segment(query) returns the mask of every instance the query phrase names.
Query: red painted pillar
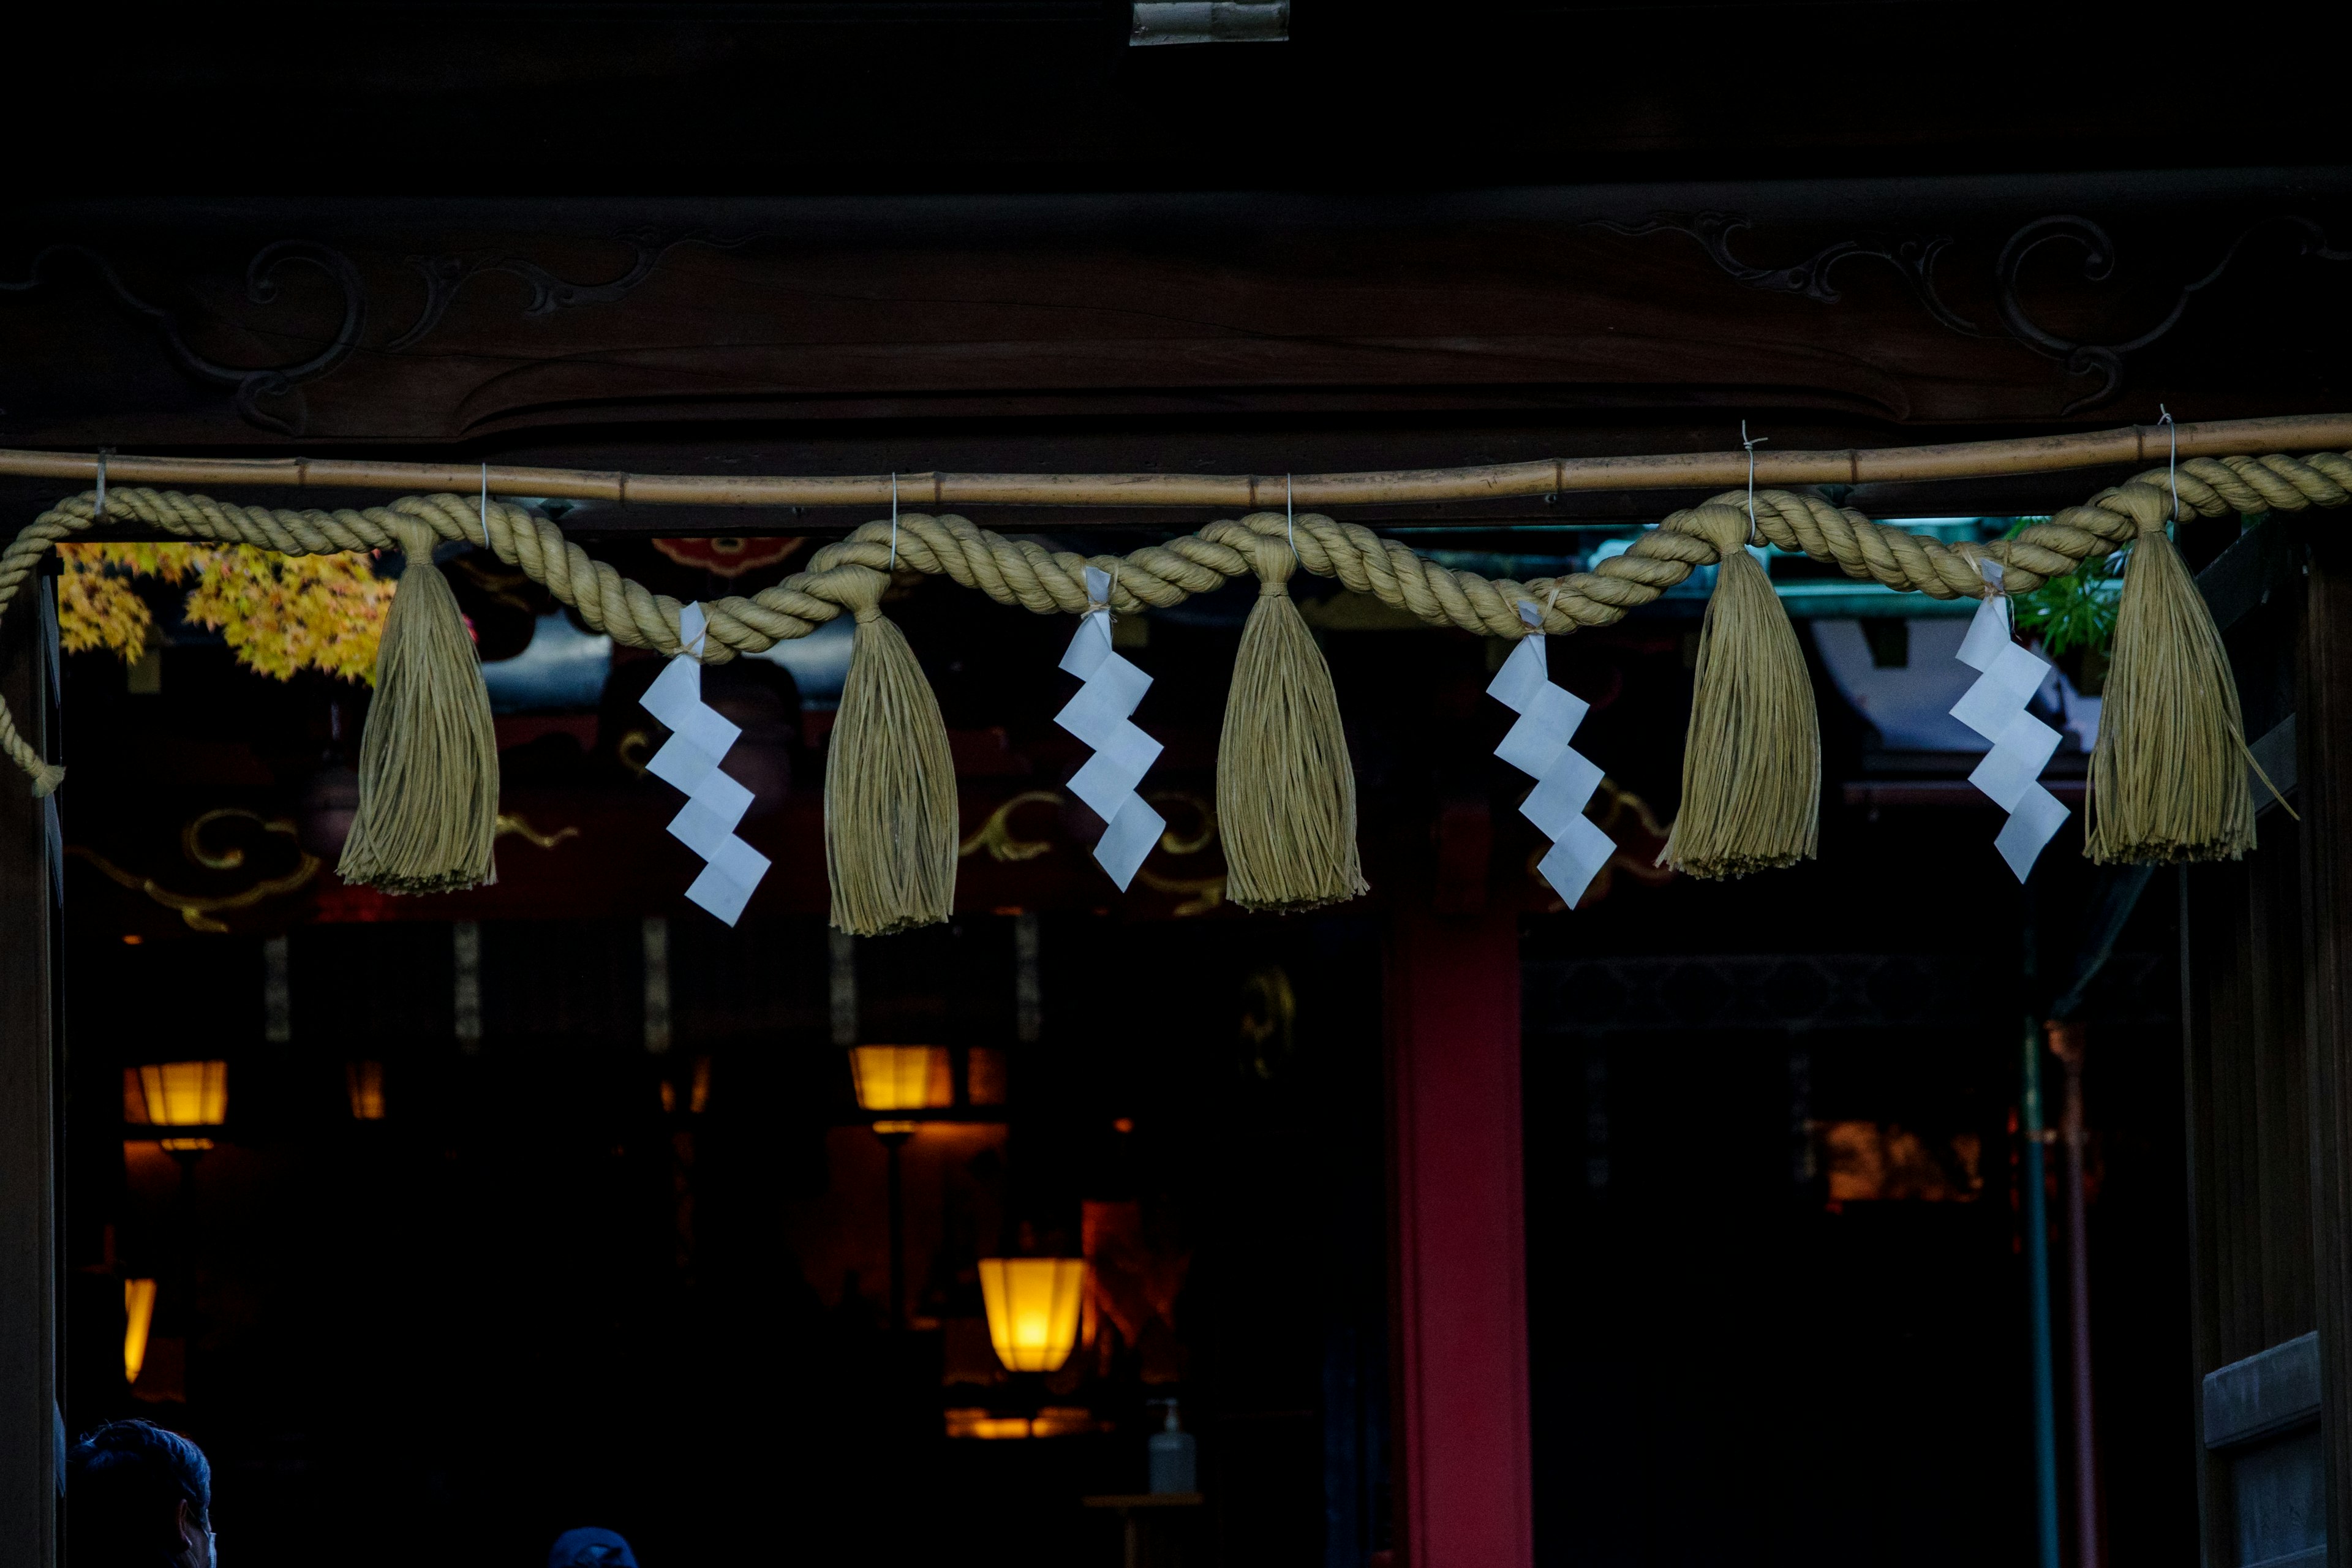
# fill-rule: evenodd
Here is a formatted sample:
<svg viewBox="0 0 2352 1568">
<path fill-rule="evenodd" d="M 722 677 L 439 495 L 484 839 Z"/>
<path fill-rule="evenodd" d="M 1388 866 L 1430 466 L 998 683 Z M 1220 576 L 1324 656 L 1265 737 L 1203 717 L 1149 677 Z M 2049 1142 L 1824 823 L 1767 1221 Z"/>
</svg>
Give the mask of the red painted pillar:
<svg viewBox="0 0 2352 1568">
<path fill-rule="evenodd" d="M 1528 1568 L 1533 1557 L 1520 1111 L 1520 982 L 1516 915 L 1505 910 L 1451 920 L 1416 911 L 1398 914 L 1389 953 L 1389 1045 L 1396 1385 L 1392 1404 L 1398 1539 L 1406 1568 Z"/>
</svg>

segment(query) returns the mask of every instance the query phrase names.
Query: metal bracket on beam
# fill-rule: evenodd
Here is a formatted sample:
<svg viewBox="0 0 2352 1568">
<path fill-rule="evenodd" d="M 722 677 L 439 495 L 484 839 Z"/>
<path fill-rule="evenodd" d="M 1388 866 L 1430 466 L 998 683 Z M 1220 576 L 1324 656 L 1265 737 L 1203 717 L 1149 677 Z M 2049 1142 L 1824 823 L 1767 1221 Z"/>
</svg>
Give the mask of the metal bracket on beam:
<svg viewBox="0 0 2352 1568">
<path fill-rule="evenodd" d="M 1287 41 L 1290 17 L 1290 0 L 1134 0 L 1130 44 L 1136 47 L 1190 44 Z"/>
</svg>

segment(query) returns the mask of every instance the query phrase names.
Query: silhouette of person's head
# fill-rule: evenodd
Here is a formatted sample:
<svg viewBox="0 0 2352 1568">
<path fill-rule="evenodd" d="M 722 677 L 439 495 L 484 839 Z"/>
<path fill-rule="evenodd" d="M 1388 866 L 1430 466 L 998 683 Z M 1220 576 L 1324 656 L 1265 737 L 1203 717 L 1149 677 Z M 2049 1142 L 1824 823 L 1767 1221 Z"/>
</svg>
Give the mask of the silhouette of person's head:
<svg viewBox="0 0 2352 1568">
<path fill-rule="evenodd" d="M 210 1467 L 201 1450 L 187 1438 L 142 1420 L 122 1420 L 101 1426 L 80 1439 L 69 1456 L 67 1494 L 76 1568 L 214 1568 Z"/>
<path fill-rule="evenodd" d="M 579 1528 L 563 1532 L 550 1550 L 547 1568 L 640 1568 L 626 1541 L 615 1531 L 598 1528 Z"/>
</svg>

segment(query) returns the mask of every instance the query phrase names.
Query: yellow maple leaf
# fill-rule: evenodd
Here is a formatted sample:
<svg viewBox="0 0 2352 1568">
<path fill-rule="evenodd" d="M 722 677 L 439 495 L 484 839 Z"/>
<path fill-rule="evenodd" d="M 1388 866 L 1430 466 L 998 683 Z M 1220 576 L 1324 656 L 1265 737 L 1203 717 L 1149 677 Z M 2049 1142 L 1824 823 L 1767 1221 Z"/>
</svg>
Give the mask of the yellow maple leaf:
<svg viewBox="0 0 2352 1568">
<path fill-rule="evenodd" d="M 70 653 L 102 648 L 113 650 L 127 661 L 136 659 L 144 650 L 151 634 L 153 617 L 146 604 L 122 577 L 79 563 L 73 555 L 67 554 L 58 584 L 59 635 L 62 647 Z M 61 553 L 77 547 L 60 546 Z"/>
<path fill-rule="evenodd" d="M 61 643 L 68 651 L 110 648 L 130 662 L 142 655 L 152 634 L 152 615 L 127 579 L 143 575 L 175 584 L 194 579 L 183 613 L 191 624 L 220 631 L 240 664 L 283 680 L 306 668 L 371 684 L 377 646 L 396 584 L 374 577 L 370 557 L 343 553 L 289 557 L 251 547 L 160 543 L 74 543 L 59 545 L 63 566 L 59 596 Z"/>
</svg>

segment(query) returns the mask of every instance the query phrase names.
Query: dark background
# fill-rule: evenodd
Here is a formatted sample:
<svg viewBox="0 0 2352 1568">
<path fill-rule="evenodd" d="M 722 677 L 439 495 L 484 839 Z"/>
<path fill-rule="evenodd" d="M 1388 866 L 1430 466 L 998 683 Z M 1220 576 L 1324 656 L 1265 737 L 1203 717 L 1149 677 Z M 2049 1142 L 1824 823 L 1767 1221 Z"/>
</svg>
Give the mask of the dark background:
<svg viewBox="0 0 2352 1568">
<path fill-rule="evenodd" d="M 774 901 L 731 933 L 677 903 L 678 868 L 500 846 L 509 878 L 549 875 L 540 918 L 487 921 L 481 1053 L 451 1042 L 448 905 L 418 919 L 336 923 L 333 899 L 234 915 L 242 934 L 206 936 L 72 860 L 66 1003 L 72 1060 L 70 1237 L 94 1265 L 111 1225 L 125 1268 L 169 1268 L 176 1236 L 194 1237 L 196 1299 L 168 1302 L 156 1333 L 191 1335 L 185 1405 L 144 1405 L 121 1390 L 114 1276 L 92 1274 L 73 1324 L 72 1423 L 135 1409 L 188 1426 L 221 1463 L 223 1530 L 252 1562 L 295 1562 L 394 1495 L 404 1527 L 351 1546 L 352 1561 L 395 1561 L 418 1538 L 481 1563 L 523 1561 L 560 1527 L 597 1518 L 631 1534 L 650 1564 L 719 1562 L 772 1541 L 904 1562 L 1111 1552 L 1111 1526 L 1076 1498 L 1140 1486 L 1145 1389 L 1129 1366 L 1072 1395 L 1118 1424 L 1104 1436 L 988 1444 L 942 1440 L 936 1336 L 892 1349 L 869 1280 L 860 1310 L 828 1305 L 839 1283 L 794 1255 L 781 1215 L 795 1201 L 854 1225 L 859 1195 L 828 1174 L 827 1130 L 855 1119 L 841 1053 L 827 1042 L 824 935 L 808 897 L 816 825 L 784 812 Z M 2027 1549 L 2031 1444 L 2015 1133 L 2023 897 L 1990 847 L 1999 816 L 1983 807 L 1849 804 L 1890 762 L 1824 680 L 1826 778 L 1820 862 L 1730 884 L 1648 883 L 1621 868 L 1591 907 L 1526 919 L 1526 1142 L 1538 1551 L 1544 1562 L 1954 1561 Z M 1047 1244 L 1071 1245 L 1079 1199 L 1136 1196 L 1173 1219 L 1195 1257 L 1179 1311 L 1185 1405 L 1214 1506 L 1195 1531 L 1222 1562 L 1361 1563 L 1388 1540 L 1381 942 L 1397 900 L 1530 899 L 1518 778 L 1490 756 L 1509 715 L 1483 697 L 1488 651 L 1466 635 L 1426 630 L 1325 633 L 1361 785 L 1371 899 L 1336 914 L 1279 921 L 1108 897 L 1065 827 L 1045 822 L 1043 1040 L 1013 1041 L 1010 921 L 975 856 L 953 928 L 858 944 L 868 1030 L 1012 1051 L 1011 1139 L 983 1184 Z M 2091 999 L 2097 1373 L 2114 1550 L 2161 1562 L 2192 1538 L 2190 1403 L 2179 1369 L 2188 1297 L 2170 880 L 2158 879 Z M 197 643 L 167 649 L 163 696 L 129 698 L 110 657 L 74 656 L 68 709 L 110 768 L 88 774 L 116 844 L 159 843 L 202 800 L 293 811 L 338 752 L 318 713 L 333 683 L 268 685 Z M 1596 703 L 1578 742 L 1667 818 L 1678 785 L 1690 601 L 1556 646 L 1554 676 Z M 901 612 L 959 735 L 987 727 L 1055 784 L 1046 624 L 938 585 Z M 1213 596 L 1134 652 L 1157 679 L 1141 721 L 1170 745 L 1165 784 L 1204 791 L 1240 611 Z M 232 1061 L 231 1129 L 187 1192 L 152 1153 L 124 1167 L 119 1071 L 160 1051 Z M 1818 1123 L 1840 1120 L 1978 1137 L 1982 1187 L 1962 1201 L 1831 1202 Z M 2039 969 L 2070 974 L 2096 881 L 2062 832 L 2036 880 Z M 541 825 L 661 816 L 598 770 L 600 744 L 534 784 Z M 664 1059 L 643 1052 L 637 921 L 615 898 L 671 916 L 676 1045 Z M 1295 1047 L 1270 1058 L 1243 1033 L 1246 979 L 1273 965 L 1297 989 Z M 259 935 L 292 915 L 293 1042 L 261 1045 Z M 211 763 L 141 805 L 142 749 L 211 732 Z M 973 1313 L 969 1258 L 1015 1239 L 971 1235 L 908 1266 Z M 346 1119 L 341 1062 L 384 1058 L 394 1115 L 375 1126 Z M 665 1116 L 657 1091 L 710 1058 L 709 1110 Z M 1465 815 L 1494 836 L 1460 881 Z M 693 1247 L 679 1247 L 680 1172 L 692 1186 Z"/>
<path fill-rule="evenodd" d="M 2347 128 L 2320 62 L 2342 54 L 2341 16 L 2260 5 L 2204 23 L 2009 4 L 1297 5 L 1288 44 L 1132 50 L 1122 7 L 1089 0 L 877 0 L 877 4 L 245 6 L 233 15 L 88 5 L 35 19 L 12 101 L 28 141 L 0 216 L 0 443 L 20 447 L 432 458 L 715 473 L 1150 469 L 1265 473 L 1732 447 L 1743 420 L 1786 451 L 2341 406 Z M 714 1097 L 694 1135 L 698 1251 L 677 1258 L 678 1127 L 631 1031 L 635 919 L 695 920 L 650 787 L 616 777 L 605 744 L 509 757 L 530 811 L 572 810 L 620 870 L 589 878 L 504 845 L 514 910 L 488 915 L 485 1048 L 462 1060 L 446 1035 L 447 908 L 413 923 L 265 905 L 216 937 L 72 861 L 67 912 L 68 1422 L 158 1407 L 215 1450 L 232 1561 L 525 1561 L 589 1503 L 641 1538 L 649 1568 L 802 1546 L 887 1560 L 1114 1551 L 1076 1494 L 1137 1484 L 1141 1388 L 1112 1381 L 1105 1438 L 949 1446 L 929 1425 L 939 1395 L 855 1315 L 826 1315 L 772 1228 L 779 1205 L 826 1190 L 823 1137 L 848 1096 L 824 1024 L 813 736 L 796 734 L 772 907 L 679 944 L 680 1063 L 707 1048 Z M 1527 919 L 1528 1230 L 1539 1553 L 1549 1562 L 1936 1561 L 2025 1554 L 2031 1491 L 2014 1168 L 2021 910 L 1979 808 L 1848 805 L 1871 748 L 1823 687 L 1828 771 L 1821 864 L 1722 888 L 1620 877 L 1597 908 Z M 1050 1232 L 1085 1195 L 1156 1194 L 1199 1244 L 1181 1312 L 1218 1542 L 1235 1560 L 1359 1565 L 1386 1543 L 1377 957 L 1392 900 L 1533 899 L 1478 643 L 1428 631 L 1327 635 L 1362 787 L 1372 901 L 1328 920 L 1174 919 L 1175 894 L 1113 902 L 1087 882 L 965 862 L 969 903 L 898 997 L 970 1046 L 1003 1035 L 1003 908 L 1046 908 L 1046 1037 L 1014 1061 L 1007 1204 Z M 2170 1029 L 2176 891 L 2158 879 L 2090 1017 L 2097 1369 L 2115 1560 L 2186 1562 L 2194 1539 L 2179 1059 Z M 106 658 L 69 660 L 68 839 L 160 875 L 193 812 L 227 804 L 312 821 L 310 785 L 356 747 L 361 700 L 318 679 L 270 687 L 194 644 L 168 650 L 162 699 L 132 699 Z M 1046 672 L 1066 630 L 932 583 L 902 616 L 951 722 L 1029 768 L 966 779 L 967 808 L 1066 774 Z M 1677 795 L 1689 605 L 1558 645 L 1559 679 L 1597 703 L 1584 742 L 1665 820 Z M 1984 1187 L 1970 1202 L 1829 1205 L 1804 1121 L 1844 1119 L 1979 1136 Z M 120 1067 L 205 1049 L 233 1061 L 232 1130 L 180 1200 L 170 1166 L 123 1164 Z M 1180 788 L 1206 784 L 1239 614 L 1155 625 L 1147 724 Z M 1754 1016 L 1717 1008 L 1706 977 L 1772 957 L 1931 965 L 1937 1003 L 1822 1024 L 1802 986 Z M 165 1264 L 194 1238 L 186 1406 L 140 1405 L 119 1387 L 121 1266 Z M 610 510 L 566 526 L 650 581 L 649 532 L 832 533 L 871 516 Z M 1695 965 L 1665 1021 L 1599 1029 L 1552 981 L 1598 961 Z M 2122 473 L 1856 490 L 1874 517 L 2052 509 Z M 1688 494 L 1533 498 L 1363 519 L 1427 528 L 1655 520 Z M 1299 987 L 1297 1063 L 1270 1080 L 1239 1065 L 1240 982 L 1273 962 Z M 2090 889 L 2062 833 L 2037 907 L 2044 975 L 2070 961 Z M 294 928 L 297 1038 L 258 1044 L 258 939 Z M 388 1060 L 397 1110 L 382 1128 L 341 1121 L 341 1063 L 361 1045 Z M 1206 519 L 980 515 L 1091 544 Z M 26 519 L 75 484 L 7 479 L 0 501 Z M 353 501 L 252 488 L 224 500 Z M 1447 826 L 1486 823 L 1483 858 Z"/>
</svg>

